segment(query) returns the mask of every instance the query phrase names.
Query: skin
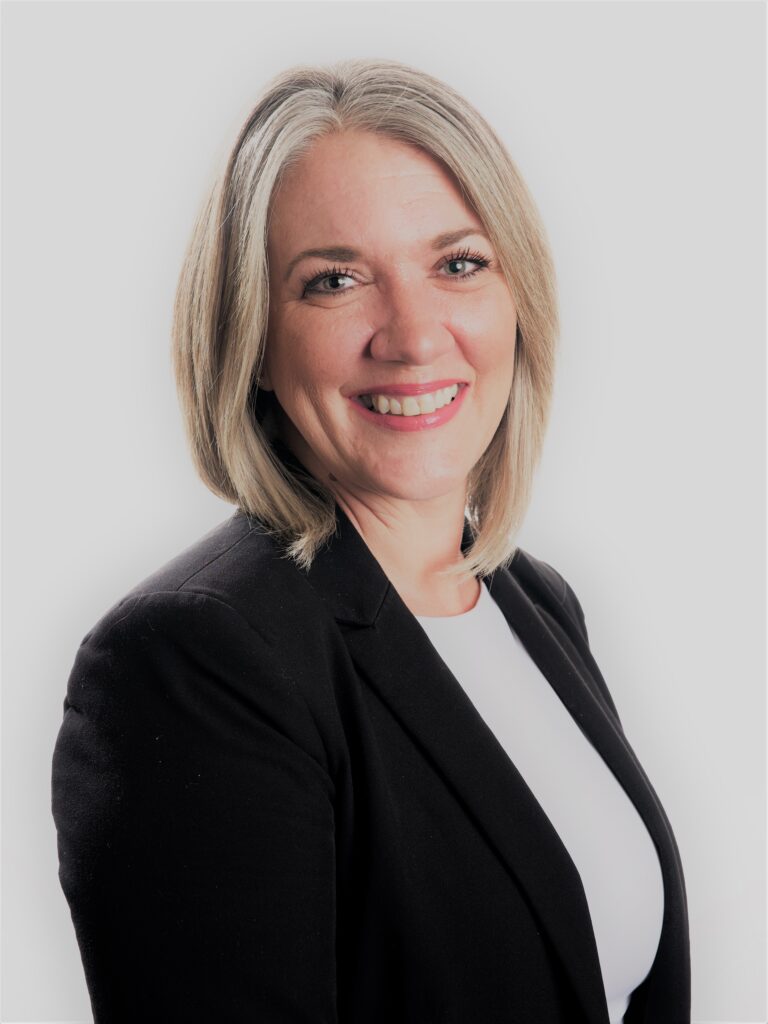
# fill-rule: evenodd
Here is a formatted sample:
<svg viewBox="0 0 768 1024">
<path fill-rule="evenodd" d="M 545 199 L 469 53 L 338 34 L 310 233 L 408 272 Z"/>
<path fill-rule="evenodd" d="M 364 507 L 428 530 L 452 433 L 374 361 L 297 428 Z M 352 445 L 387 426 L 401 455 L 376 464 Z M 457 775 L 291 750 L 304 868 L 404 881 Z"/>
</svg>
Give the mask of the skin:
<svg viewBox="0 0 768 1024">
<path fill-rule="evenodd" d="M 461 543 L 468 473 L 489 445 L 504 413 L 513 379 L 516 307 L 489 240 L 477 232 L 436 252 L 428 244 L 436 235 L 468 226 L 482 233 L 482 222 L 465 203 L 451 174 L 429 155 L 404 143 L 371 132 L 345 131 L 322 137 L 286 175 L 273 200 L 268 242 L 270 312 L 261 387 L 274 391 L 280 405 L 280 436 L 316 477 L 325 481 L 409 609 L 416 615 L 455 615 L 473 608 L 481 591 L 477 578 L 459 583 L 438 578 L 436 571 L 462 560 Z M 449 422 L 432 429 L 407 432 L 388 430 L 367 422 L 345 396 L 383 383 L 414 383 L 453 378 L 469 382 L 463 405 Z M 355 248 L 361 255 L 352 261 L 305 258 L 285 277 L 290 261 L 304 249 L 339 245 Z M 449 260 L 466 247 L 491 262 L 469 278 L 478 263 Z M 304 280 L 332 271 L 334 263 L 345 272 L 316 283 L 317 292 L 305 292 Z"/>
</svg>

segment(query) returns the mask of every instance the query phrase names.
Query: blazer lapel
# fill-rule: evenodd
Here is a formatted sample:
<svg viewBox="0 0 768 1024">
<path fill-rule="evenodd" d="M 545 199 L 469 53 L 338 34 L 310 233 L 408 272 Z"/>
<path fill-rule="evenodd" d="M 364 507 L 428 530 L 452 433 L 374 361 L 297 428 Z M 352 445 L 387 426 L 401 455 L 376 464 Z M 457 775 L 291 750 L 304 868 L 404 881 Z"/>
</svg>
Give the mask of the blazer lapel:
<svg viewBox="0 0 768 1024">
<path fill-rule="evenodd" d="M 329 605 L 343 632 L 348 649 L 361 676 L 384 700 L 405 729 L 441 773 L 467 813 L 522 887 L 558 954 L 591 1024 L 608 1024 L 607 1008 L 594 933 L 580 875 L 555 829 L 505 751 L 437 652 L 341 507 L 337 505 L 338 533 L 316 557 L 307 578 Z M 500 602 L 507 617 L 524 598 L 507 572 L 507 582 L 501 586 Z M 563 675 L 564 663 L 550 662 L 550 672 Z M 542 639 L 538 638 L 539 660 L 547 660 Z M 571 679 L 560 679 L 559 693 L 573 685 Z M 470 541 L 465 529 L 464 546 Z"/>
<path fill-rule="evenodd" d="M 608 1024 L 607 1005 L 595 937 L 581 877 L 563 842 L 518 770 L 398 594 L 344 510 L 337 504 L 337 533 L 316 556 L 306 576 L 336 618 L 356 668 L 441 773 L 469 816 L 528 896 L 531 905 L 557 953 L 591 1024 Z M 665 891 L 665 909 L 661 940 L 649 979 L 656 985 L 645 991 L 649 1013 L 656 1004 L 662 1013 L 669 1012 L 675 977 L 685 978 L 687 950 L 679 938 L 688 931 L 681 864 L 666 816 L 629 743 L 604 702 L 599 698 L 551 627 L 510 570 L 498 569 L 489 579 L 490 592 L 531 657 L 630 797 L 645 823 L 660 855 Z M 472 541 L 465 522 L 462 549 Z M 296 458 L 283 447 L 281 455 L 296 464 Z"/>
<path fill-rule="evenodd" d="M 532 658 L 570 712 L 586 738 L 590 741 L 630 798 L 643 821 L 657 850 L 664 887 L 664 909 L 661 936 L 654 961 L 647 977 L 634 995 L 627 1013 L 627 1021 L 667 1021 L 687 1019 L 689 1014 L 690 966 L 688 917 L 682 863 L 670 824 L 658 797 L 616 718 L 602 698 L 594 682 L 586 680 L 586 667 L 567 653 L 573 649 L 564 630 L 545 613 L 540 612 L 524 591 L 513 572 L 499 569 L 490 580 L 489 589 L 513 629 Z"/>
</svg>

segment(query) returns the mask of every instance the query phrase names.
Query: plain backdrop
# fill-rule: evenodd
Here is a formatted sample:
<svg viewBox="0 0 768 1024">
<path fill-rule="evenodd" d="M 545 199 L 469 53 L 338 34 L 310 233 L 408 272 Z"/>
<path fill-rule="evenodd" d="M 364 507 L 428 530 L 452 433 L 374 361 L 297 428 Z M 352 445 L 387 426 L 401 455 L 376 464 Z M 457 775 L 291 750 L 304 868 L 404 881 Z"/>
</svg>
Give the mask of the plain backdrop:
<svg viewBox="0 0 768 1024">
<path fill-rule="evenodd" d="M 91 1012 L 68 907 L 58 882 L 55 832 L 50 809 L 50 767 L 69 672 L 80 640 L 104 611 L 138 581 L 233 512 L 197 479 L 187 452 L 171 373 L 169 336 L 175 284 L 194 217 L 213 176 L 267 79 L 283 67 L 353 56 L 391 57 L 419 66 L 460 89 L 495 126 L 534 194 L 549 235 L 559 279 L 563 336 L 551 424 L 520 545 L 561 570 L 585 608 L 592 646 L 634 747 L 671 820 L 682 855 L 689 899 L 694 1021 L 766 1021 L 765 364 L 765 6 L 762 2 L 619 3 L 61 3 L 3 4 L 3 672 L 3 1021 L 89 1021 Z"/>
</svg>

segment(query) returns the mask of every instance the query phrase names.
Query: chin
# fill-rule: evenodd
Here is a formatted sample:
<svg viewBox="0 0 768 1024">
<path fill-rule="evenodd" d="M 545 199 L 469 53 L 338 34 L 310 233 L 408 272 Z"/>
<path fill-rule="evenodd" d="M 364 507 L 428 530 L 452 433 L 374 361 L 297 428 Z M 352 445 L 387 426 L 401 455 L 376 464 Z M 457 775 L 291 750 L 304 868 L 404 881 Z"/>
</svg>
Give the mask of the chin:
<svg viewBox="0 0 768 1024">
<path fill-rule="evenodd" d="M 419 479 L 405 479 L 402 474 L 392 475 L 382 474 L 375 479 L 375 485 L 377 490 L 395 499 L 410 501 L 424 501 L 441 497 L 454 493 L 461 488 L 466 489 L 466 477 L 457 476 L 454 472 L 441 476 L 434 473 L 421 474 Z"/>
</svg>

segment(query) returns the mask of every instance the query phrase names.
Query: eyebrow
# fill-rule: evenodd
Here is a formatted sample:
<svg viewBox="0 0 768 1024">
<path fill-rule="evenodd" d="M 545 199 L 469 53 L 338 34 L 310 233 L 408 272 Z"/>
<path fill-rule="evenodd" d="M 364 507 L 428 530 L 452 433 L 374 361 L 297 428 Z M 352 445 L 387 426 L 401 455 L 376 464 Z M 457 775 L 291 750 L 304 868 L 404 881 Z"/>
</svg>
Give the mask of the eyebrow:
<svg viewBox="0 0 768 1024">
<path fill-rule="evenodd" d="M 284 282 L 288 280 L 297 264 L 308 258 L 317 258 L 344 262 L 348 262 L 358 259 L 361 255 L 360 251 L 347 246 L 338 246 L 305 249 L 292 258 L 289 263 L 284 278 Z M 451 231 L 442 233 L 432 239 L 428 244 L 431 250 L 439 250 L 454 244 L 471 235 L 477 235 L 491 242 L 483 229 L 475 226 L 468 226 Z"/>
</svg>

